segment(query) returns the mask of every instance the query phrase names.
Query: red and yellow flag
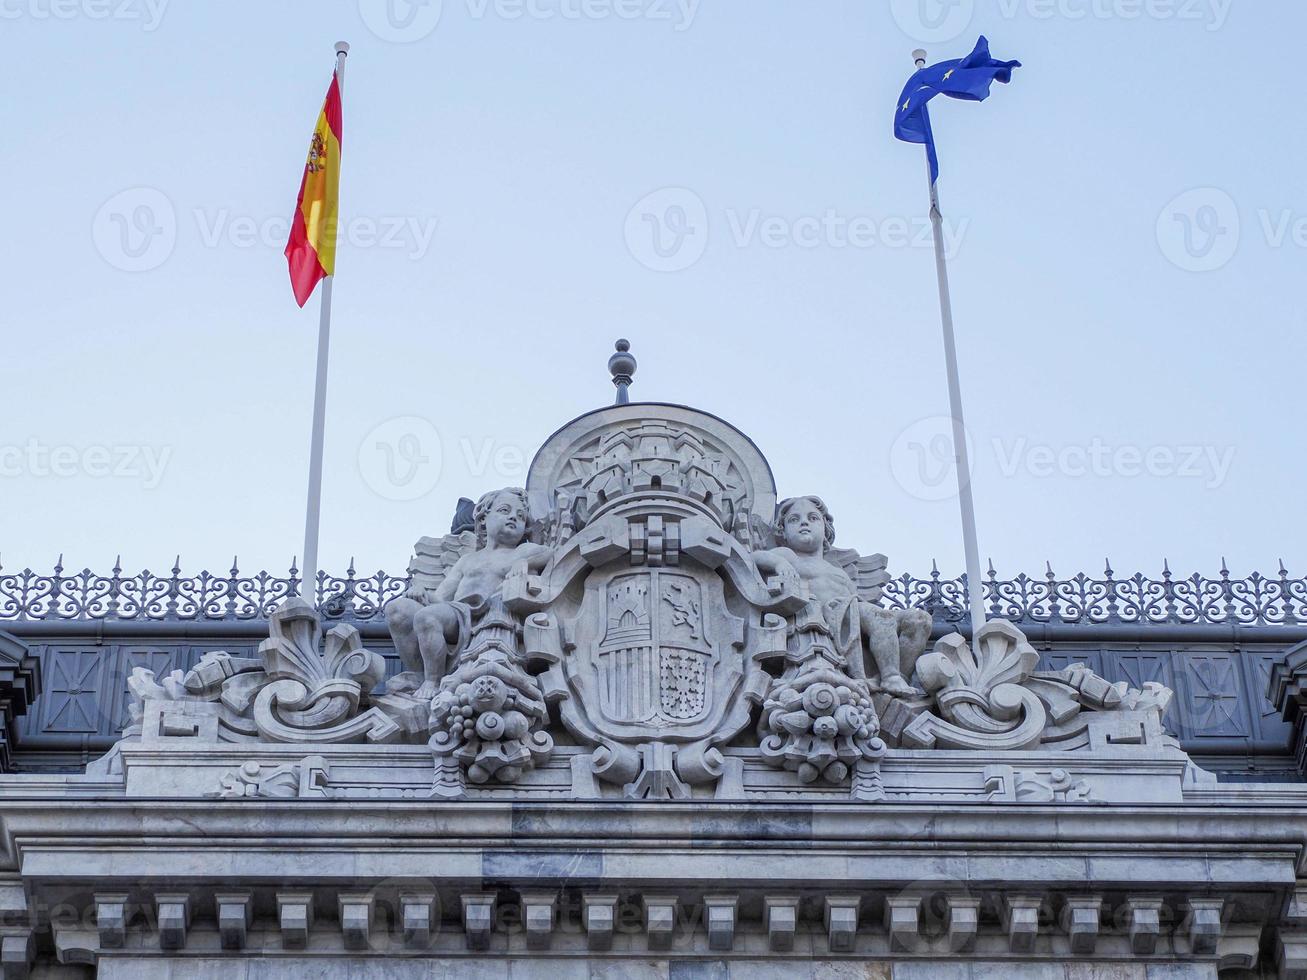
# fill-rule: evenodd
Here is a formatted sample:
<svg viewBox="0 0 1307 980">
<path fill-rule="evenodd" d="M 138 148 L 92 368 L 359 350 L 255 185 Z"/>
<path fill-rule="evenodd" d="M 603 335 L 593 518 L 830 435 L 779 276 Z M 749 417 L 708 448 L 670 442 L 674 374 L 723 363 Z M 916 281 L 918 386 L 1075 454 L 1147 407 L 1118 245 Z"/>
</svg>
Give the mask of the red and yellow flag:
<svg viewBox="0 0 1307 980">
<path fill-rule="evenodd" d="M 333 275 L 337 235 L 341 155 L 342 105 L 338 79 L 334 74 L 313 134 L 288 242 L 285 251 L 292 286 L 298 306 L 303 307 L 322 278 Z"/>
</svg>

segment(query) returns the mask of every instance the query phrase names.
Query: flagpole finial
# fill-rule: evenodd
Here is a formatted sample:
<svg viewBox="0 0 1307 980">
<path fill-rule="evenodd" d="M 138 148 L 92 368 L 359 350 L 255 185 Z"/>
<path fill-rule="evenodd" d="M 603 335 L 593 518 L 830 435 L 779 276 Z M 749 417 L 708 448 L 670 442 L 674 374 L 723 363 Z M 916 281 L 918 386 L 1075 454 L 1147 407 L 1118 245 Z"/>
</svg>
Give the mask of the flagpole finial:
<svg viewBox="0 0 1307 980">
<path fill-rule="evenodd" d="M 350 50 L 350 46 L 348 42 L 340 41 L 335 44 L 334 50 L 339 55 L 345 55 L 347 56 Z"/>
<path fill-rule="evenodd" d="M 923 49 L 920 48 L 913 51 L 912 55 L 914 62 L 918 68 L 922 67 L 925 65 L 927 57 L 927 52 Z"/>
<path fill-rule="evenodd" d="M 635 357 L 630 354 L 630 343 L 625 339 L 618 339 L 615 345 L 616 352 L 610 357 L 608 366 L 613 382 L 617 389 L 616 404 L 624 405 L 629 403 L 629 388 L 633 382 L 633 376 L 636 370 L 637 363 Z"/>
</svg>

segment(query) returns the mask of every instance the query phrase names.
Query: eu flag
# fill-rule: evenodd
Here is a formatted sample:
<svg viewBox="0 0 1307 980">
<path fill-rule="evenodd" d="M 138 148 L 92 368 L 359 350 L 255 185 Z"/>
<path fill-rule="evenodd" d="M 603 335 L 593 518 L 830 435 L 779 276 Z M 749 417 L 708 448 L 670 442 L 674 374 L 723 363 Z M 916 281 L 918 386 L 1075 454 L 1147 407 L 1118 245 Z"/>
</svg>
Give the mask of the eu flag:
<svg viewBox="0 0 1307 980">
<path fill-rule="evenodd" d="M 981 35 L 973 52 L 965 58 L 947 61 L 920 69 L 910 78 L 896 107 L 895 137 L 906 142 L 925 144 L 929 158 L 932 184 L 937 180 L 939 171 L 937 155 L 927 107 L 929 101 L 940 94 L 959 99 L 981 101 L 988 97 L 992 83 L 996 80 L 1002 83 L 1010 82 L 1013 69 L 1021 66 L 1019 61 L 999 61 L 991 58 L 988 40 Z"/>
</svg>

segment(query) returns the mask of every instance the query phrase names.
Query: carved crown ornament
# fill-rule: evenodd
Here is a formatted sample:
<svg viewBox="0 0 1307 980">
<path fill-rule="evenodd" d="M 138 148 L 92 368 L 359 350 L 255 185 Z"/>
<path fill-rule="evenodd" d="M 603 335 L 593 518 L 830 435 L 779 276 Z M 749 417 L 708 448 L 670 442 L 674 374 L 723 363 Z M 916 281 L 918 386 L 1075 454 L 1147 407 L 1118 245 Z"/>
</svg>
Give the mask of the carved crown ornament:
<svg viewBox="0 0 1307 980">
<path fill-rule="evenodd" d="M 910 799 L 1093 803 L 1121 793 L 1123 760 L 1132 752 L 1163 759 L 1175 781 L 1202 779 L 1161 722 L 1172 693 L 1159 685 L 1110 684 L 1082 665 L 1040 671 L 1038 654 L 1015 625 L 990 620 L 972 641 L 955 632 L 931 642 L 934 625 L 928 612 L 882 606 L 887 558 L 835 547 L 835 519 L 826 501 L 812 493 L 779 500 L 769 463 L 750 439 L 720 418 L 682 406 L 627 403 L 582 415 L 547 439 L 532 462 L 525 487 L 489 492 L 442 537 L 422 537 L 414 548 L 407 591 L 384 608 L 400 669 L 387 678 L 385 660 L 348 624 L 323 632 L 316 612 L 300 598 L 288 598 L 270 617 L 270 634 L 252 657 L 210 652 L 191 671 L 160 679 L 141 667 L 132 673 L 129 725 L 119 745 L 92 770 L 107 774 L 146 768 L 142 749 L 242 760 L 207 778 L 206 795 L 228 798 L 544 798 L 662 800 L 777 798 Z"/>
</svg>

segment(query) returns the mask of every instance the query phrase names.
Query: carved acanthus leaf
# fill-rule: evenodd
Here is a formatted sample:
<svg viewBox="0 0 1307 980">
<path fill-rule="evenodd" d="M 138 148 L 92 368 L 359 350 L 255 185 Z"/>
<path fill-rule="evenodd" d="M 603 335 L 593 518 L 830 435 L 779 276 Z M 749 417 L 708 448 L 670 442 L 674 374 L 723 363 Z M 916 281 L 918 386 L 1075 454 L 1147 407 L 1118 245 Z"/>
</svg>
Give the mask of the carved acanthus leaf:
<svg viewBox="0 0 1307 980">
<path fill-rule="evenodd" d="M 346 681 L 357 685 L 363 693 L 369 693 L 384 677 L 384 660 L 380 655 L 364 649 L 358 631 L 353 626 L 339 625 L 328 632 L 323 652 L 319 653 L 321 632 L 317 614 L 303 599 L 295 597 L 286 601 L 271 617 L 269 639 L 260 644 L 259 651 L 270 679 L 298 681 L 311 690 L 334 681 Z"/>
</svg>

